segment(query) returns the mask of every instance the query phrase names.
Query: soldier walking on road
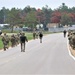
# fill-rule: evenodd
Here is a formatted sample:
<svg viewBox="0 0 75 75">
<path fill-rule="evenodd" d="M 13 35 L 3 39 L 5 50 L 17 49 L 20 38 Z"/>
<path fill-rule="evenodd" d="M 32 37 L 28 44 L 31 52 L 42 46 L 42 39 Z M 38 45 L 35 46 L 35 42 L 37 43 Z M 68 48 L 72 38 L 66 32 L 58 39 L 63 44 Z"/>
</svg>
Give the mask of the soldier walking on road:
<svg viewBox="0 0 75 75">
<path fill-rule="evenodd" d="M 24 42 L 28 42 L 28 40 L 26 36 L 25 37 L 25 33 L 22 33 L 22 35 L 20 37 L 21 48 L 21 52 L 25 52 L 25 47 L 26 43 Z"/>
<path fill-rule="evenodd" d="M 10 40 L 8 36 L 8 34 L 7 36 L 5 32 L 3 37 L 2 35 L 2 41 L 4 46 L 4 50 L 5 52 L 7 48 L 8 50 L 9 44 L 9 40 Z"/>
<path fill-rule="evenodd" d="M 16 47 L 19 43 L 19 39 L 18 35 L 15 35 L 15 37 Z"/>
<path fill-rule="evenodd" d="M 33 38 L 35 41 L 36 36 L 36 32 L 34 30 L 33 34 Z"/>
<path fill-rule="evenodd" d="M 36 33 L 36 39 L 38 39 L 38 37 L 39 33 L 37 31 Z"/>
<path fill-rule="evenodd" d="M 11 47 L 15 47 L 16 43 L 16 40 L 14 35 L 15 34 L 11 35 L 11 41 L 10 39 L 11 43 Z"/>
<path fill-rule="evenodd" d="M 39 32 L 40 43 L 42 43 L 42 40 L 43 36 L 42 32 Z"/>
<path fill-rule="evenodd" d="M 64 30 L 63 33 L 64 33 L 64 37 L 66 37 L 66 32 L 68 31 Z"/>
</svg>

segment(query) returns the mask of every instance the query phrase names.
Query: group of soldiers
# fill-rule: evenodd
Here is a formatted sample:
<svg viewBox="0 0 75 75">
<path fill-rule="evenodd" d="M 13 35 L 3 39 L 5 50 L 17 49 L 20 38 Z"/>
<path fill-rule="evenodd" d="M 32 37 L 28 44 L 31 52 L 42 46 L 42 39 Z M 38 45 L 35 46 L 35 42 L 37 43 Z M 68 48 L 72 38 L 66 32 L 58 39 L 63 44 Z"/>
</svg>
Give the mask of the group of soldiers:
<svg viewBox="0 0 75 75">
<path fill-rule="evenodd" d="M 5 32 L 3 36 L 2 35 L 2 40 L 4 47 L 4 51 L 7 51 L 5 50 L 9 48 L 9 43 L 11 43 L 11 47 L 17 46 L 19 43 L 19 39 L 20 35 L 19 34 L 15 35 L 13 34 L 9 37 Z"/>
<path fill-rule="evenodd" d="M 33 34 L 33 38 L 34 40 L 39 38 L 40 39 L 40 43 L 42 43 L 43 32 L 42 34 L 42 32 L 38 32 L 34 31 Z"/>
<path fill-rule="evenodd" d="M 33 33 L 33 37 L 34 41 L 36 39 L 38 39 L 39 33 L 39 32 L 34 31 Z"/>
<path fill-rule="evenodd" d="M 26 36 L 23 36 L 26 34 L 23 33 L 13 34 L 10 36 L 8 36 L 5 32 L 2 36 L 2 40 L 4 48 L 4 51 L 7 51 L 5 50 L 9 48 L 9 43 L 11 43 L 11 47 L 15 47 L 16 46 L 20 43 L 21 43 L 21 51 L 22 49 L 22 39 L 24 44 L 25 41 L 28 41 Z M 42 39 L 43 35 L 42 32 L 38 32 L 34 31 L 33 34 L 33 39 L 37 39 L 36 38 L 38 39 L 39 36 L 40 42 L 41 43 L 42 43 Z M 24 45 L 24 47 L 25 47 L 25 46 Z"/>
<path fill-rule="evenodd" d="M 68 32 L 68 36 L 69 44 L 74 50 L 75 48 L 75 30 L 69 30 Z"/>
</svg>

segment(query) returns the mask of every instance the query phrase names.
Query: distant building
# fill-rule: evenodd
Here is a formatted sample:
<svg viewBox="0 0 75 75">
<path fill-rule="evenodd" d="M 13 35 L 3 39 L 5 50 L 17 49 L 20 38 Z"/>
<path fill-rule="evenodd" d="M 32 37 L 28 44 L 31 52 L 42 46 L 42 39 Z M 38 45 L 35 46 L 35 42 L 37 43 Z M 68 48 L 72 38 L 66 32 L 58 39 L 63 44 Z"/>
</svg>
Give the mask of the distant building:
<svg viewBox="0 0 75 75">
<path fill-rule="evenodd" d="M 59 28 L 59 24 L 57 23 L 49 23 L 47 26 L 49 32 L 60 32 L 64 30 L 64 28 Z"/>
<path fill-rule="evenodd" d="M 53 28 L 58 27 L 59 24 L 57 23 L 48 23 L 47 28 Z"/>
</svg>

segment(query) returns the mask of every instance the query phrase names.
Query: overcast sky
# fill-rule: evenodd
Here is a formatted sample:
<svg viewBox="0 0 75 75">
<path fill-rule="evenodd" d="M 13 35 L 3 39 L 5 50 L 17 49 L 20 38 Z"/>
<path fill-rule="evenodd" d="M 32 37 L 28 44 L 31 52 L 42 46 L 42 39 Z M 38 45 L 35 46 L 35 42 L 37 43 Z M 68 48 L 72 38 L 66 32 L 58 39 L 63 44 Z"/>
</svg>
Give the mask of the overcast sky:
<svg viewBox="0 0 75 75">
<path fill-rule="evenodd" d="M 34 7 L 38 9 L 39 8 L 45 7 L 45 5 L 48 5 L 49 8 L 54 9 L 58 8 L 61 4 L 62 6 L 62 3 L 66 3 L 64 4 L 67 5 L 69 7 L 73 7 L 74 6 L 75 8 L 75 0 L 0 0 L 0 10 L 2 7 L 9 8 L 10 9 L 14 7 L 23 9 L 24 8 L 29 5 L 30 7 Z"/>
</svg>

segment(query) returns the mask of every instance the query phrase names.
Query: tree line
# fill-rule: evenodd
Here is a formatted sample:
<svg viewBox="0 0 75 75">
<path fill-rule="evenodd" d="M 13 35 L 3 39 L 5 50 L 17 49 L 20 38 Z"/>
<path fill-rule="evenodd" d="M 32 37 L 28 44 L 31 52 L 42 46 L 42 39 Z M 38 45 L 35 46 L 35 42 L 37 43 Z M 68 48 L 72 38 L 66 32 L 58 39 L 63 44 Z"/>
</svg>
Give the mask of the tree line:
<svg viewBox="0 0 75 75">
<path fill-rule="evenodd" d="M 23 25 L 30 27 L 31 27 L 35 28 L 37 24 L 41 24 L 40 23 L 44 25 L 45 28 L 47 24 L 50 23 L 58 23 L 60 27 L 60 25 L 64 25 L 62 26 L 66 25 L 70 25 L 75 24 L 75 7 L 69 8 L 69 7 L 64 4 L 66 3 L 62 3 L 62 5 L 61 5 L 57 8 L 53 10 L 52 9 L 47 6 L 49 5 L 47 5 L 41 9 L 38 8 L 38 9 L 30 7 L 31 6 L 27 6 L 23 9 L 13 8 L 9 10 L 10 9 L 6 9 L 4 6 L 0 11 L 0 24 L 2 24 L 6 23 L 10 24 L 10 26 L 12 29 L 13 32 L 13 26 L 18 25 L 19 27 L 23 27 Z"/>
</svg>

